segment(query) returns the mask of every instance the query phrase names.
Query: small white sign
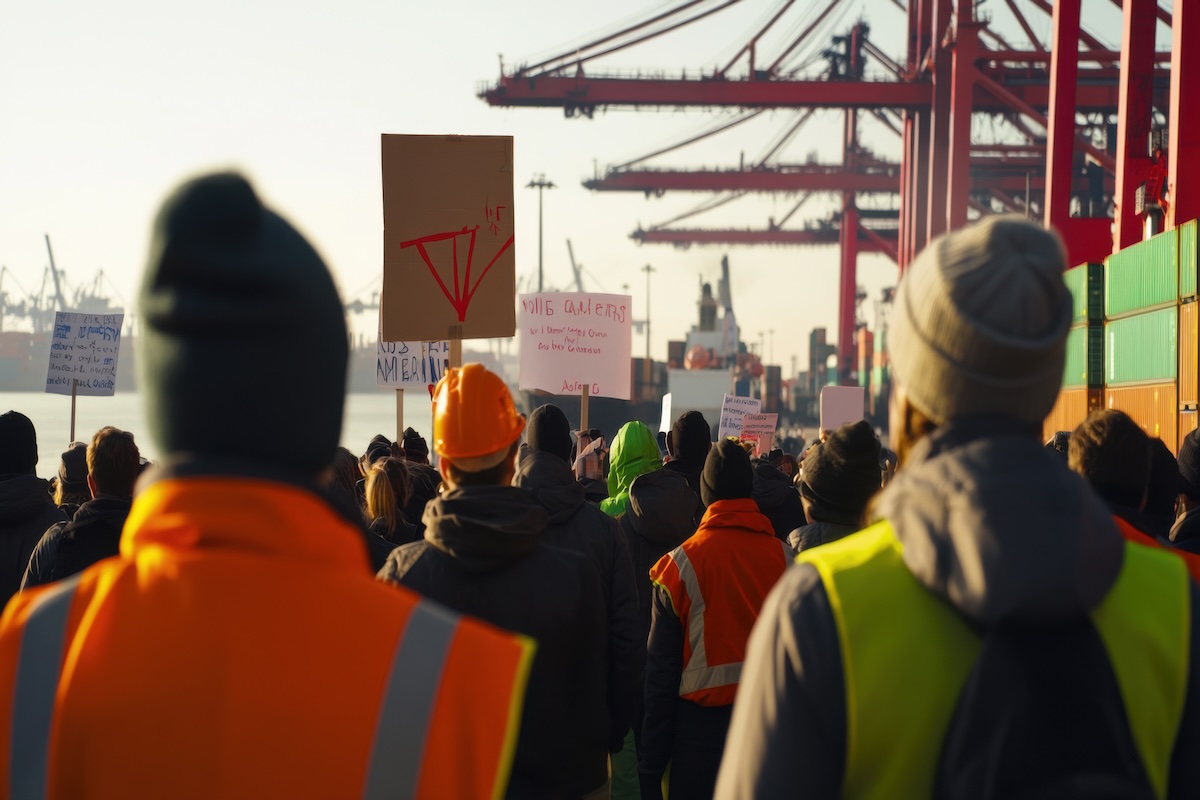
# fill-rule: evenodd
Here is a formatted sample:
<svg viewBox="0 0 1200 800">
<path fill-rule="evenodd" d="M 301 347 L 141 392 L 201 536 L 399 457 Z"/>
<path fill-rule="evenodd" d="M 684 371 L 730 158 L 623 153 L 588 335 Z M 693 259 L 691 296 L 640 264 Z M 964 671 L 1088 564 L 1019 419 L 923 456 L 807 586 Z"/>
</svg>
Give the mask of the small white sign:
<svg viewBox="0 0 1200 800">
<path fill-rule="evenodd" d="M 668 392 L 662 397 L 662 407 L 659 432 L 670 432 L 673 424 L 672 415 L 672 393 Z"/>
<path fill-rule="evenodd" d="M 586 386 L 590 395 L 629 400 L 631 396 L 631 356 L 632 352 L 631 297 L 624 295 L 581 293 L 537 293 L 520 295 L 517 319 L 520 336 L 520 388 L 541 390 L 557 395 L 580 395 Z"/>
<path fill-rule="evenodd" d="M 71 395 L 73 391 L 80 396 L 112 396 L 115 392 L 116 371 L 119 354 L 123 314 L 89 314 L 66 312 L 56 312 L 45 392 Z"/>
<path fill-rule="evenodd" d="M 758 414 L 761 408 L 761 401 L 755 398 L 743 397 L 725 394 L 722 405 L 718 431 L 718 441 L 722 441 L 729 436 L 737 437 L 742 435 L 742 422 L 745 415 L 750 414 Z"/>
<path fill-rule="evenodd" d="M 398 389 L 423 389 L 437 384 L 445 373 L 449 358 L 449 341 L 419 342 L 387 342 L 379 340 L 377 344 L 377 386 Z"/>
<path fill-rule="evenodd" d="M 778 414 L 772 413 L 770 414 L 747 414 L 743 416 L 741 439 L 755 443 L 756 451 L 754 455 L 768 455 L 773 446 L 778 420 Z"/>
</svg>

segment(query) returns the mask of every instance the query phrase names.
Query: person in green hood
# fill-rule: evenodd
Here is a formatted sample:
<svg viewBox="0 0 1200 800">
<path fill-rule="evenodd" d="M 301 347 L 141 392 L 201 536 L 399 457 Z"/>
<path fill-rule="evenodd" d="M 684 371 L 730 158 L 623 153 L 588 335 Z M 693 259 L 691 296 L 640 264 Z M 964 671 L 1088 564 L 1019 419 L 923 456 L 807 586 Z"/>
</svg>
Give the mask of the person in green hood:
<svg viewBox="0 0 1200 800">
<path fill-rule="evenodd" d="M 618 517 L 627 511 L 629 489 L 636 477 L 662 468 L 662 456 L 655 436 L 648 426 L 638 420 L 627 423 L 619 430 L 611 447 L 608 480 L 609 497 L 600 503 L 601 510 L 613 517 Z"/>
</svg>

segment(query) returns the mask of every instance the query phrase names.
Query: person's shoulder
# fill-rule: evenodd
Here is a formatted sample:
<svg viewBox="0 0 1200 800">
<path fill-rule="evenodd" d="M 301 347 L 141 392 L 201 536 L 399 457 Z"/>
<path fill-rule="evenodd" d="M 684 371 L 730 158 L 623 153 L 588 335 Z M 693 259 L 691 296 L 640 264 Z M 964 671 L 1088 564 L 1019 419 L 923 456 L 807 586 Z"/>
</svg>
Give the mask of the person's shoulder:
<svg viewBox="0 0 1200 800">
<path fill-rule="evenodd" d="M 377 577 L 381 580 L 392 582 L 399 582 L 420 560 L 430 548 L 427 542 L 421 540 L 396 547 L 392 550 Z"/>
</svg>

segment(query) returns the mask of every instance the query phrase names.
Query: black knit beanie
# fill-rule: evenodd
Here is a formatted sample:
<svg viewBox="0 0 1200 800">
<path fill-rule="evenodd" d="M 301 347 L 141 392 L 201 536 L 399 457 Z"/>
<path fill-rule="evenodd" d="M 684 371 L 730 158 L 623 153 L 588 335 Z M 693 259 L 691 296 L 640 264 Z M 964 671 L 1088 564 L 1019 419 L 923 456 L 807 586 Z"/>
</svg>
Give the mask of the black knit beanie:
<svg viewBox="0 0 1200 800">
<path fill-rule="evenodd" d="M 426 441 L 416 430 L 411 427 L 407 427 L 403 433 L 402 442 L 402 448 L 407 456 L 412 460 L 420 461 L 428 457 L 429 449 Z"/>
<path fill-rule="evenodd" d="M 1179 449 L 1178 460 L 1178 465 L 1181 481 L 1181 493 L 1185 493 L 1194 501 L 1200 501 L 1200 430 L 1194 430 L 1185 437 Z"/>
<path fill-rule="evenodd" d="M 62 453 L 61 460 L 57 475 L 58 483 L 65 493 L 86 494 L 90 491 L 87 482 L 88 469 L 86 459 L 87 444 L 80 442 L 74 442 Z"/>
<path fill-rule="evenodd" d="M 33 474 L 38 460 L 38 454 L 35 428 L 31 420 L 20 412 L 10 411 L 0 415 L 0 474 Z"/>
<path fill-rule="evenodd" d="M 701 478 L 701 499 L 706 507 L 720 500 L 750 498 L 753 490 L 753 470 L 748 452 L 736 440 L 725 438 L 710 449 L 706 458 Z"/>
<path fill-rule="evenodd" d="M 803 496 L 826 512 L 827 522 L 857 521 L 870 498 L 881 488 L 880 454 L 881 445 L 870 425 L 864 421 L 842 426 L 830 433 L 825 442 L 810 447 L 803 462 L 803 477 L 800 489 Z"/>
<path fill-rule="evenodd" d="M 571 463 L 572 440 L 569 423 L 563 411 L 553 404 L 546 404 L 537 408 L 530 414 L 527 425 L 527 442 L 530 449 L 535 452 L 546 452 L 560 457 L 566 462 Z"/>
<path fill-rule="evenodd" d="M 668 449 L 673 458 L 682 461 L 699 461 L 704 460 L 712 443 L 709 425 L 701 413 L 697 411 L 687 411 L 679 416 L 673 425 L 668 443 Z"/>
<path fill-rule="evenodd" d="M 139 346 L 139 374 L 151 435 L 165 455 L 187 453 L 239 460 L 312 476 L 331 464 L 340 438 L 348 360 L 348 337 L 341 301 L 325 263 L 300 233 L 281 217 L 263 206 L 250 184 L 238 174 L 207 175 L 184 184 L 165 201 L 156 219 L 138 302 L 143 326 Z"/>
<path fill-rule="evenodd" d="M 365 452 L 363 458 L 366 467 L 369 467 L 379 460 L 390 456 L 392 452 L 391 448 L 392 442 L 383 435 L 376 435 L 371 439 Z"/>
</svg>

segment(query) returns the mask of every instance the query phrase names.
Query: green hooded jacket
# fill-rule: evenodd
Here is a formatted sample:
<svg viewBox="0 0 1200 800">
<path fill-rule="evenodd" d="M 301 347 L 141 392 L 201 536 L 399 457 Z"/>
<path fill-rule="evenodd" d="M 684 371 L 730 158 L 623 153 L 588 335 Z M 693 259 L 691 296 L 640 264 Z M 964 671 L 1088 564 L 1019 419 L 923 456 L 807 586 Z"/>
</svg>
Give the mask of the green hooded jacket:
<svg viewBox="0 0 1200 800">
<path fill-rule="evenodd" d="M 654 433 L 642 422 L 634 421 L 625 424 L 618 432 L 611 447 L 608 480 L 609 497 L 600 503 L 601 510 L 613 517 L 618 517 L 627 510 L 629 488 L 636 477 L 662 468 L 662 457 Z"/>
</svg>

